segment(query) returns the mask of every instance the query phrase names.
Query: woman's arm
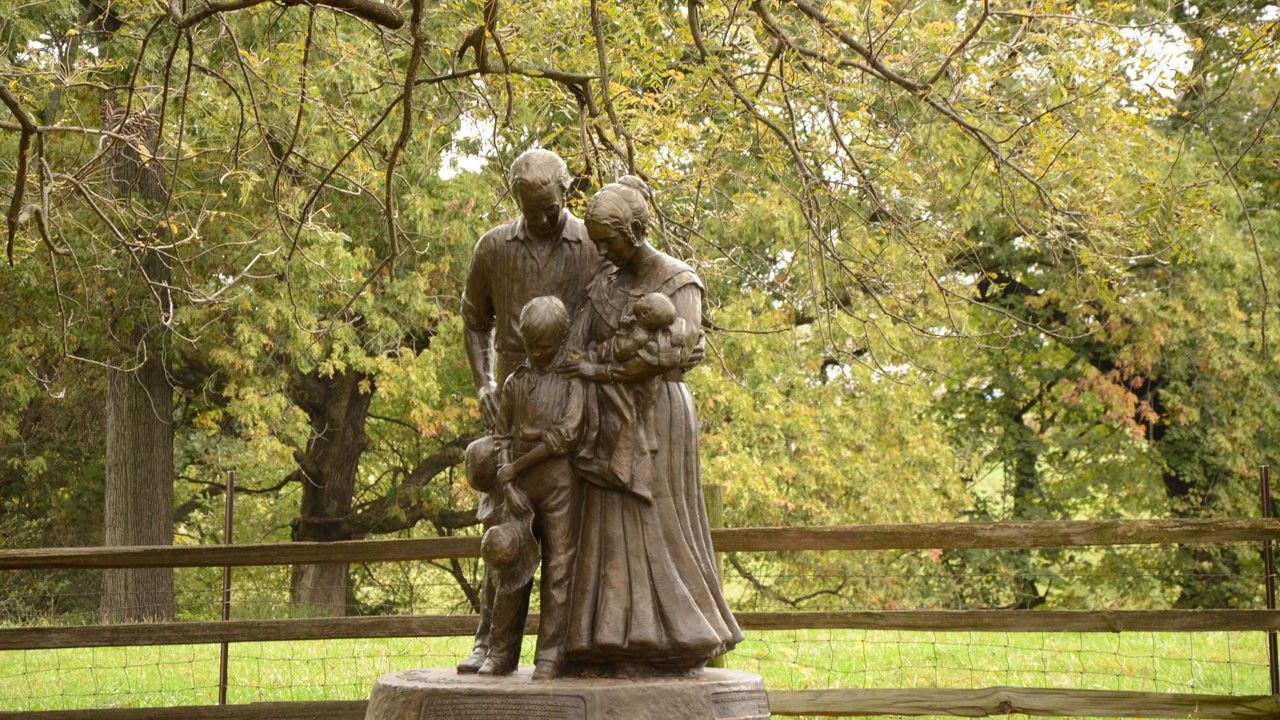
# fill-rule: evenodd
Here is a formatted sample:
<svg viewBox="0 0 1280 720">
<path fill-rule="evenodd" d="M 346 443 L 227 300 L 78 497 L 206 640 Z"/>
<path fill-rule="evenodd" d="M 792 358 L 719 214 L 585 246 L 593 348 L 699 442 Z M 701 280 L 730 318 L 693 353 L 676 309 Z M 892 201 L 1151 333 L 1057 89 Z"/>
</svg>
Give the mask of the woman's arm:
<svg viewBox="0 0 1280 720">
<path fill-rule="evenodd" d="M 692 355 L 696 356 L 695 366 L 702 356 L 701 347 L 703 342 L 700 331 L 701 319 L 702 291 L 696 283 L 688 283 L 675 291 L 670 297 L 676 310 L 676 317 L 684 320 L 686 331 L 691 335 L 697 332 L 697 342 L 695 346 L 686 349 L 678 361 L 668 364 L 651 363 L 638 355 L 621 363 L 612 363 L 604 366 L 604 373 L 608 381 L 628 382 L 646 379 L 674 369 L 693 367 L 685 361 Z"/>
</svg>

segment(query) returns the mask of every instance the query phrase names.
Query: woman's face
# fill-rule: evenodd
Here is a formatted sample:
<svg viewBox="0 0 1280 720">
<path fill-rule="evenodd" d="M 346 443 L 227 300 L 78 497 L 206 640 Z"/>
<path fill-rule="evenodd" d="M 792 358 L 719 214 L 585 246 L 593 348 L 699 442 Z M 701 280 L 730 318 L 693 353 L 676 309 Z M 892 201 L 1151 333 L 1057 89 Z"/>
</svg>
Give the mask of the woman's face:
<svg viewBox="0 0 1280 720">
<path fill-rule="evenodd" d="M 637 247 L 629 237 L 621 234 L 610 226 L 587 220 L 587 226 L 588 234 L 602 256 L 614 266 L 620 268 L 626 266 L 635 255 Z"/>
</svg>

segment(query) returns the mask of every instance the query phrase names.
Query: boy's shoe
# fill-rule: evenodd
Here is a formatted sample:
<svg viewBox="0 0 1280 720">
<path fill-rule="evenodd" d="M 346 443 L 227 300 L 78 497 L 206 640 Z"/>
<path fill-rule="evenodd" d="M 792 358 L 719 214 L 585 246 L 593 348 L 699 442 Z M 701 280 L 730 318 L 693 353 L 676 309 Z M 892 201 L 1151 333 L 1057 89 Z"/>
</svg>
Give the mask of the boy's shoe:
<svg viewBox="0 0 1280 720">
<path fill-rule="evenodd" d="M 562 669 L 559 664 L 549 660 L 537 661 L 532 676 L 532 680 L 550 680 L 558 677 L 562 674 Z"/>
<path fill-rule="evenodd" d="M 471 674 L 478 672 L 484 663 L 488 656 L 488 652 L 487 648 L 480 646 L 476 646 L 470 656 L 469 656 L 456 665 L 456 669 L 459 674 Z"/>
<path fill-rule="evenodd" d="M 514 672 L 517 666 L 517 661 L 503 659 L 490 654 L 478 670 L 478 675 L 491 676 L 497 676 L 508 675 Z"/>
</svg>

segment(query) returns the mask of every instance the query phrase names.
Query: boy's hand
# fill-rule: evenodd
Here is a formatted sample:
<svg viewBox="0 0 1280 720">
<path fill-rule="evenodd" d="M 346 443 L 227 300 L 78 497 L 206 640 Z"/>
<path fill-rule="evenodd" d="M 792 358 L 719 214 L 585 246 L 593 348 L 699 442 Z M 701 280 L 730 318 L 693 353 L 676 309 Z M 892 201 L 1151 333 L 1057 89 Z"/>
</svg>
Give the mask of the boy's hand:
<svg viewBox="0 0 1280 720">
<path fill-rule="evenodd" d="M 506 484 L 504 487 L 504 495 L 508 510 L 513 513 L 523 515 L 531 513 L 532 509 L 530 505 L 526 494 L 520 490 L 513 484 Z"/>
<path fill-rule="evenodd" d="M 508 485 L 514 481 L 516 477 L 515 467 L 511 464 L 505 464 L 500 466 L 496 475 L 496 481 L 501 485 Z"/>
</svg>

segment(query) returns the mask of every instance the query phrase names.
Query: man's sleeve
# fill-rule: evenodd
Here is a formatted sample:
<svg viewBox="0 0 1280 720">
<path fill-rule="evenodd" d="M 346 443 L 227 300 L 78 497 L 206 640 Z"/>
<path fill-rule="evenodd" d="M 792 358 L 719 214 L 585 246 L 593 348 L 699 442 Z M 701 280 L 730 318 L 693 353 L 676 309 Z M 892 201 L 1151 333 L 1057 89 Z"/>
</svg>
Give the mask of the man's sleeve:
<svg viewBox="0 0 1280 720">
<path fill-rule="evenodd" d="M 493 329 L 495 322 L 495 312 L 490 281 L 490 257 L 493 240 L 491 234 L 487 234 L 477 242 L 469 270 L 462 299 L 462 317 L 465 329 L 476 332 L 487 332 Z"/>
</svg>

